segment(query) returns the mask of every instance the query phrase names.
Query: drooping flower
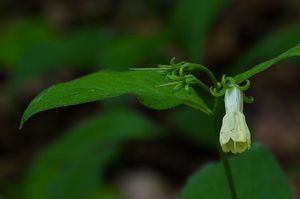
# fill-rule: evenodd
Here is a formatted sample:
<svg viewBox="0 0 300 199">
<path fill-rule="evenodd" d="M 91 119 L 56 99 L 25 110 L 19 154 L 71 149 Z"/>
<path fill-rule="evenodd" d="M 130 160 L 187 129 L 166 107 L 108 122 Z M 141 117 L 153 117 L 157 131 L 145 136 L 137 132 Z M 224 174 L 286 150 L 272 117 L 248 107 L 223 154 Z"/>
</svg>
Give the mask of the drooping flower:
<svg viewBox="0 0 300 199">
<path fill-rule="evenodd" d="M 225 104 L 225 109 L 226 113 L 223 119 L 222 126 L 220 132 L 220 136 L 219 138 L 220 144 L 224 152 L 241 153 L 248 149 L 250 149 L 251 145 L 250 131 L 246 123 L 245 117 L 243 113 L 243 93 L 237 85 L 233 85 L 226 89 L 224 100 Z"/>
</svg>

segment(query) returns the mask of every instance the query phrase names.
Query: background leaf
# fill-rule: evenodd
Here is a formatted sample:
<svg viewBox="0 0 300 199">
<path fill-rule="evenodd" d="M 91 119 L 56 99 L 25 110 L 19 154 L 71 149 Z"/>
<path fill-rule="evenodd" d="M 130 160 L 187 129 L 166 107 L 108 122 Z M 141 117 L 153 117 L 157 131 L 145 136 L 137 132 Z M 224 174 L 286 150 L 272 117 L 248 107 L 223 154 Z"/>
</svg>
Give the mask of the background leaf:
<svg viewBox="0 0 300 199">
<path fill-rule="evenodd" d="M 142 115 L 126 110 L 119 110 L 107 112 L 89 119 L 86 121 L 74 127 L 55 142 L 42 151 L 32 165 L 24 182 L 25 188 L 24 193 L 26 199 L 64 199 L 68 198 L 77 199 L 84 199 L 88 196 L 92 197 L 96 194 L 99 198 L 103 198 L 109 194 L 114 199 L 113 194 L 107 189 L 99 189 L 94 193 L 97 187 L 103 186 L 103 177 L 107 165 L 119 152 L 121 147 L 120 142 L 132 139 L 150 138 L 156 135 L 160 131 L 158 127 L 149 121 Z"/>
<path fill-rule="evenodd" d="M 102 187 L 98 187 L 87 197 L 84 199 L 103 199 L 101 198 L 106 199 L 124 199 L 124 197 L 123 197 L 118 193 L 114 190 L 109 187 L 101 186 Z"/>
<path fill-rule="evenodd" d="M 123 70 L 128 70 L 128 68 L 143 62 L 148 62 L 152 59 L 155 60 L 154 63 L 163 55 L 163 45 L 169 40 L 168 33 L 165 31 L 155 32 L 148 35 L 121 35 L 117 37 L 113 35 L 106 30 L 98 29 L 83 29 L 67 33 L 55 41 L 48 40 L 37 42 L 33 45 L 23 46 L 27 50 L 20 57 L 12 75 L 12 82 L 14 86 L 22 85 L 22 83 L 29 79 L 41 76 L 49 72 L 70 68 L 88 68 L 95 71 L 100 68 L 104 69 Z"/>
<path fill-rule="evenodd" d="M 275 64 L 285 59 L 293 57 L 300 56 L 300 44 L 298 44 L 298 45 L 290 49 L 285 52 L 274 58 L 259 64 L 253 67 L 247 71 L 239 74 L 234 77 L 235 81 L 239 83 L 263 71 L 267 69 L 274 64 Z"/>
<path fill-rule="evenodd" d="M 85 29 L 78 31 L 74 31 L 70 33 L 66 34 L 57 41 L 51 41 L 49 40 L 41 42 L 31 46 L 27 46 L 27 52 L 23 54 L 19 62 L 12 75 L 12 80 L 11 80 L 14 85 L 20 85 L 24 82 L 30 78 L 34 78 L 45 74 L 48 72 L 57 70 L 61 69 L 72 68 L 79 68 L 88 67 L 92 69 L 96 68 L 97 61 L 97 57 L 100 49 L 107 45 L 112 39 L 110 35 L 104 31 L 95 29 Z"/>
<path fill-rule="evenodd" d="M 174 4 L 173 12 L 173 17 L 172 22 L 177 42 L 179 40 L 180 44 L 181 43 L 189 61 L 199 62 L 202 58 L 203 55 L 204 43 L 209 30 L 211 27 L 217 15 L 220 11 L 225 5 L 229 1 L 225 0 L 212 0 L 208 1 L 204 0 L 176 0 Z"/>
<path fill-rule="evenodd" d="M 38 19 L 28 18 L 30 19 L 19 21 L 12 25 L 7 27 L 0 32 L 0 66 L 11 67 L 9 68 L 14 68 L 29 47 L 33 46 L 38 43 L 46 41 L 51 42 L 56 41 L 59 36 L 49 25 Z"/>
<path fill-rule="evenodd" d="M 238 198 L 247 199 L 260 199 L 264 198 L 281 199 L 293 199 L 291 191 L 285 178 L 283 173 L 269 151 L 261 145 L 254 145 L 250 150 L 243 154 L 235 156 L 230 158 L 230 162 L 237 191 Z M 203 168 L 191 177 L 185 187 L 182 193 L 182 199 L 214 198 L 215 199 L 230 199 L 231 197 L 228 184 L 225 175 L 223 166 L 221 162 L 218 163 L 210 164 Z"/>
<path fill-rule="evenodd" d="M 21 120 L 21 125 L 33 115 L 39 112 L 55 108 L 85 103 L 126 94 L 136 94 L 141 102 L 148 107 L 155 109 L 166 109 L 171 108 L 180 104 L 186 104 L 195 108 L 197 108 L 206 113 L 210 113 L 210 110 L 199 96 L 193 92 L 189 94 L 183 88 L 180 92 L 173 93 L 171 87 L 156 87 L 159 85 L 166 83 L 166 81 L 163 76 L 155 72 L 142 71 L 120 72 L 111 72 L 108 71 L 104 72 L 100 72 L 85 76 L 81 78 L 65 83 L 55 85 L 44 91 L 32 101 L 26 110 Z"/>
</svg>

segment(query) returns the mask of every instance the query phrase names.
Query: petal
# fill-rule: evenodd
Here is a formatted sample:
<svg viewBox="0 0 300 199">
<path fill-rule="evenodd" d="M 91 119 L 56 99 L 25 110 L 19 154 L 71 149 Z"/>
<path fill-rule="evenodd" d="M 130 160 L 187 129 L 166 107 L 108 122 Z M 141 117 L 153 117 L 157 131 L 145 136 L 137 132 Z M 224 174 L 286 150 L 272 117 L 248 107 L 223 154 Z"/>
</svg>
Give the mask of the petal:
<svg viewBox="0 0 300 199">
<path fill-rule="evenodd" d="M 224 116 L 219 139 L 221 145 L 224 152 L 241 153 L 250 148 L 251 142 L 250 136 L 250 132 L 246 123 L 245 117 L 243 113 L 239 112 L 231 112 L 229 113 L 228 113 Z"/>
</svg>

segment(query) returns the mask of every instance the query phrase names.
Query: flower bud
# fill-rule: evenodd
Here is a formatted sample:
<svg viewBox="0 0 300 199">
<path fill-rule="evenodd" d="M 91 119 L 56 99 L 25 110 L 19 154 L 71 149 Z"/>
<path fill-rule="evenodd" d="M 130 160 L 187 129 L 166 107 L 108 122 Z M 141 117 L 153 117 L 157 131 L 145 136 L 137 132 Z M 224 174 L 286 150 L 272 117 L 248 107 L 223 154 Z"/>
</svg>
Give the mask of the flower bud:
<svg viewBox="0 0 300 199">
<path fill-rule="evenodd" d="M 220 136 L 219 140 L 222 148 L 224 152 L 241 153 L 250 148 L 251 144 L 250 132 L 246 123 L 245 117 L 243 113 L 243 94 L 241 90 L 236 86 L 231 87 L 226 90 L 224 99 L 225 105 L 225 109 L 226 113 L 223 119 L 222 126 L 220 132 Z"/>
</svg>

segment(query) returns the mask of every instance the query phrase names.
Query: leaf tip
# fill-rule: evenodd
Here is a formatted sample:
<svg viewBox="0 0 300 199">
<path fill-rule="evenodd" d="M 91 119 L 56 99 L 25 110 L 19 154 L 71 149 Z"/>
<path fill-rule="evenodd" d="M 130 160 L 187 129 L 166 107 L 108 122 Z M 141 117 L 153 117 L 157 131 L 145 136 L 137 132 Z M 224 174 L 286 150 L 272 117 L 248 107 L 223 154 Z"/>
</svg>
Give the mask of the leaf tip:
<svg viewBox="0 0 300 199">
<path fill-rule="evenodd" d="M 18 129 L 21 130 L 23 128 L 25 121 L 24 116 L 22 116 Z"/>
</svg>

